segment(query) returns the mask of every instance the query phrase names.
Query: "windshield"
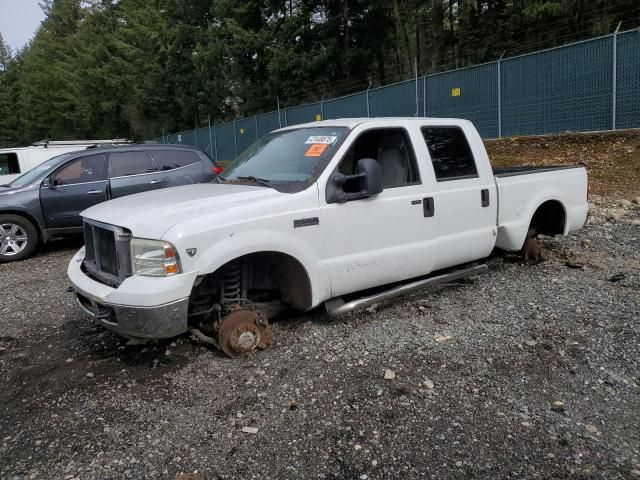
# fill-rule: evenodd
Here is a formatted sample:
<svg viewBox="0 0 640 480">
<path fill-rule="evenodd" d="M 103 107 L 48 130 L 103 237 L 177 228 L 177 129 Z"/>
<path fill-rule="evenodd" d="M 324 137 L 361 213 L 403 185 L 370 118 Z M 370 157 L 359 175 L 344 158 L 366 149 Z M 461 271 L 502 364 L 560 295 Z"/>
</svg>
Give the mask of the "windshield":
<svg viewBox="0 0 640 480">
<path fill-rule="evenodd" d="M 222 180 L 250 180 L 268 183 L 307 182 L 320 167 L 324 167 L 348 133 L 348 129 L 343 127 L 310 127 L 271 133 L 260 139 L 236 158 L 222 173 Z"/>
<path fill-rule="evenodd" d="M 54 157 L 35 167 L 9 183 L 9 186 L 14 187 L 22 187 L 43 179 L 47 176 L 50 171 L 56 167 L 63 161 L 71 155 L 71 153 L 66 153 Z"/>
</svg>

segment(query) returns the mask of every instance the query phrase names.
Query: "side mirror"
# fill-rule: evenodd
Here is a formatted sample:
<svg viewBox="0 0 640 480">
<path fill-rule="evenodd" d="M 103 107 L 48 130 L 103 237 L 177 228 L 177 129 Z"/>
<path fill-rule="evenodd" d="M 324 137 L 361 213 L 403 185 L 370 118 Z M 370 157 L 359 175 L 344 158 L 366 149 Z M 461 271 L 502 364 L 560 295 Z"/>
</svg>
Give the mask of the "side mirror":
<svg viewBox="0 0 640 480">
<path fill-rule="evenodd" d="M 53 190 L 57 190 L 58 189 L 58 185 L 56 185 L 55 181 L 52 175 L 48 177 L 43 181 L 42 186 L 45 187 L 49 188 Z"/>
<path fill-rule="evenodd" d="M 382 176 L 382 171 L 380 165 L 375 159 L 367 158 L 358 160 L 357 173 L 352 175 L 334 174 L 327 185 L 327 203 L 343 203 L 348 201 L 367 198 L 383 191 Z M 345 192 L 344 188 L 348 181 L 353 186 L 357 185 L 359 190 L 355 191 Z"/>
<path fill-rule="evenodd" d="M 365 190 L 368 195 L 373 195 L 381 193 L 383 191 L 382 170 L 378 161 L 370 158 L 359 159 L 357 167 L 358 174 L 363 176 L 360 181 L 361 190 Z"/>
</svg>

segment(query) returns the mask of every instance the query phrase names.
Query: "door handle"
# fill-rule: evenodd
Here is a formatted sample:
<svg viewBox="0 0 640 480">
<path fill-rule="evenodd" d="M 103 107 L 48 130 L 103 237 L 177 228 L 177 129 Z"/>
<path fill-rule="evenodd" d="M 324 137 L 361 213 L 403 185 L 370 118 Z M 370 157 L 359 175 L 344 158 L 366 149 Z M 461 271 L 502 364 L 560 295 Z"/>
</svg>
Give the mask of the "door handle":
<svg viewBox="0 0 640 480">
<path fill-rule="evenodd" d="M 102 191 L 100 190 L 91 190 L 86 193 L 89 195 L 97 195 L 102 193 Z"/>
<path fill-rule="evenodd" d="M 481 206 L 484 207 L 488 207 L 490 204 L 490 197 L 489 190 L 487 189 L 482 189 L 481 192 Z"/>
<path fill-rule="evenodd" d="M 155 180 L 152 180 L 148 183 L 151 184 L 156 184 L 161 182 L 161 180 L 157 179 L 153 179 Z"/>
<path fill-rule="evenodd" d="M 423 209 L 424 217 L 433 217 L 435 213 L 435 209 L 434 198 L 432 197 L 426 197 L 423 201 Z"/>
</svg>

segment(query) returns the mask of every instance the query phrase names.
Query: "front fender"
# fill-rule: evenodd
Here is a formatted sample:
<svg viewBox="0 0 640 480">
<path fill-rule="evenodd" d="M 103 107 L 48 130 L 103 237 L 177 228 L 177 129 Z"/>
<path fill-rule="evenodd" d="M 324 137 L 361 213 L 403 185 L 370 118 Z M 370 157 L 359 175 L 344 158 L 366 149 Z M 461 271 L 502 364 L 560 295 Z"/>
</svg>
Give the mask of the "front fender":
<svg viewBox="0 0 640 480">
<path fill-rule="evenodd" d="M 312 306 L 316 306 L 330 297 L 330 282 L 326 264 L 322 261 L 314 248 L 299 238 L 290 234 L 264 229 L 260 229 L 230 234 L 209 246 L 206 251 L 199 253 L 194 260 L 194 264 L 199 270 L 201 275 L 213 273 L 226 263 L 245 255 L 262 252 L 278 252 L 292 257 L 298 261 L 304 268 L 310 281 L 312 293 Z"/>
<path fill-rule="evenodd" d="M 29 191 L 26 191 L 4 196 L 9 198 L 0 198 L 0 214 L 10 214 L 23 216 L 33 223 L 39 231 L 43 241 L 47 241 L 47 237 L 44 217 L 41 209 L 39 196 L 37 192 Z"/>
</svg>

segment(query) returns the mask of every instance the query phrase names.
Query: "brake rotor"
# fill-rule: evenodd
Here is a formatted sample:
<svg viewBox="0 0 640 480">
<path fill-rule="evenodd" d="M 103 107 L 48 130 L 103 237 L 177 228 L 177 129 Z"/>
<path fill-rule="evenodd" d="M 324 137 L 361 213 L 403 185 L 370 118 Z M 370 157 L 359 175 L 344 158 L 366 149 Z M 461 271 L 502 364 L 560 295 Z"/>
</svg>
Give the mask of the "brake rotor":
<svg viewBox="0 0 640 480">
<path fill-rule="evenodd" d="M 232 358 L 249 353 L 257 349 L 263 349 L 271 346 L 271 331 L 266 317 L 258 311 L 254 311 L 242 309 L 234 311 L 222 319 L 218 332 L 218 342 L 222 351 L 227 355 Z"/>
</svg>

